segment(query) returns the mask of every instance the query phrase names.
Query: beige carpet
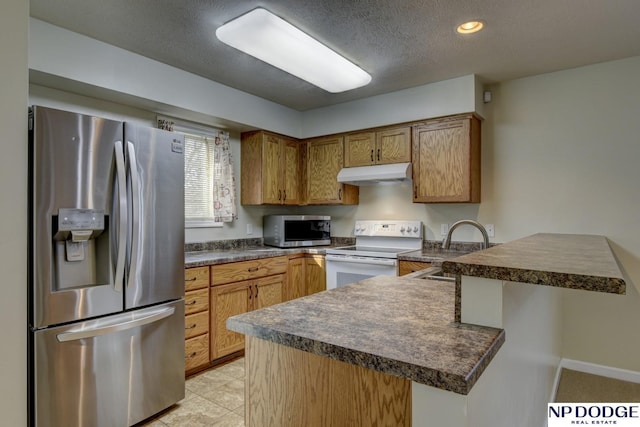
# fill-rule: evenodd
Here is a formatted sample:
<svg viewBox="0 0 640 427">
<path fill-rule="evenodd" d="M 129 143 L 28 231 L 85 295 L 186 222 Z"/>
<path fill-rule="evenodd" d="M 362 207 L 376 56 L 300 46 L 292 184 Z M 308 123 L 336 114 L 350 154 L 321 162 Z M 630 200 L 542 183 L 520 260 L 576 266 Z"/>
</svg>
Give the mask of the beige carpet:
<svg viewBox="0 0 640 427">
<path fill-rule="evenodd" d="M 640 384 L 631 382 L 613 379 L 567 369 L 563 369 L 561 375 L 556 396 L 556 402 L 636 402 L 640 402 Z"/>
</svg>

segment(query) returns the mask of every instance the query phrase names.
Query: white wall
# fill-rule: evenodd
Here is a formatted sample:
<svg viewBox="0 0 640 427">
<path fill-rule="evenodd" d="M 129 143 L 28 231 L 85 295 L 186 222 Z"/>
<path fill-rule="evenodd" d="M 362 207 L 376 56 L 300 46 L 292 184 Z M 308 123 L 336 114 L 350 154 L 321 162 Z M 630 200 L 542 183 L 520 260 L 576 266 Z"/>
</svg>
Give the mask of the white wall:
<svg viewBox="0 0 640 427">
<path fill-rule="evenodd" d="M 570 233 L 600 234 L 607 236 L 630 281 L 627 296 L 606 295 L 588 292 L 570 291 L 565 294 L 564 307 L 563 357 L 627 369 L 640 371 L 640 298 L 637 289 L 640 285 L 640 171 L 640 121 L 637 116 L 640 109 L 640 56 L 576 69 L 507 82 L 492 88 L 494 97 L 484 129 L 483 200 L 479 217 L 482 221 L 495 223 L 497 240 L 507 241 L 539 231 Z"/>
<path fill-rule="evenodd" d="M 354 101 L 344 103 L 337 105 L 307 111 L 302 114 L 302 133 L 303 137 L 309 137 L 349 131 L 409 121 L 475 111 L 476 104 L 475 100 L 476 88 L 479 84 L 474 75 L 469 75 L 452 79 Z"/>
<path fill-rule="evenodd" d="M 27 332 L 27 221 L 27 85 L 28 2 L 23 0 L 8 0 L 3 2 L 0 18 L 0 50 L 2 77 L 0 85 L 0 128 L 2 132 L 0 138 L 1 153 L 0 158 L 0 199 L 2 203 L 2 220 L 0 224 L 0 270 L 2 274 L 2 296 L 0 300 L 0 321 L 3 326 L 0 336 L 2 347 L 0 358 L 0 404 L 1 424 L 9 426 L 25 426 L 27 422 L 27 346 L 26 342 Z"/>
</svg>

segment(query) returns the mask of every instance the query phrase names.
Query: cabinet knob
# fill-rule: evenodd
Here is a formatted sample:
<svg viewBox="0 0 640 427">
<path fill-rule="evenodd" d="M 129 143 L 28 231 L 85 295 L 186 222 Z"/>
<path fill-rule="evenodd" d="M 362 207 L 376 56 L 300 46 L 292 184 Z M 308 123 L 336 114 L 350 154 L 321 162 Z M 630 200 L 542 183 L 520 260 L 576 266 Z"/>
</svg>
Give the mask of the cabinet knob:
<svg viewBox="0 0 640 427">
<path fill-rule="evenodd" d="M 195 305 L 197 302 L 197 300 L 193 300 L 193 301 L 188 302 L 184 305 Z"/>
<path fill-rule="evenodd" d="M 374 160 L 374 151 L 372 148 L 370 156 L 371 159 L 371 162 L 375 161 Z"/>
<path fill-rule="evenodd" d="M 279 196 L 278 194 L 278 200 L 280 201 L 282 196 L 282 192 L 280 189 L 278 192 Z"/>
<path fill-rule="evenodd" d="M 191 278 L 185 278 L 185 282 L 192 282 L 197 280 L 197 278 L 195 277 Z"/>
<path fill-rule="evenodd" d="M 250 268 L 246 271 L 250 272 L 254 272 L 258 271 L 259 268 L 257 267 L 254 267 Z"/>
<path fill-rule="evenodd" d="M 286 201 L 286 190 L 284 190 L 283 193 L 283 202 Z"/>
<path fill-rule="evenodd" d="M 338 194 L 339 201 L 340 200 L 342 200 L 342 189 L 339 189 Z"/>
<path fill-rule="evenodd" d="M 185 330 L 193 329 L 197 327 L 196 326 L 194 323 L 193 325 L 185 327 Z"/>
<path fill-rule="evenodd" d="M 380 161 L 380 157 L 381 151 L 379 148 L 377 151 L 377 161 Z"/>
</svg>

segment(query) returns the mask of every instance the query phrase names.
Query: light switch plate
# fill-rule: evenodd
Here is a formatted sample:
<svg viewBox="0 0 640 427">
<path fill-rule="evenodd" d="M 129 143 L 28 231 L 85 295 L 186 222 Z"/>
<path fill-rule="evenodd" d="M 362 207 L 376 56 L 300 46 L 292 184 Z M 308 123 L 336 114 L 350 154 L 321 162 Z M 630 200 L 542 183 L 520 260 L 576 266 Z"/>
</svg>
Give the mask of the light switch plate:
<svg viewBox="0 0 640 427">
<path fill-rule="evenodd" d="M 445 223 L 441 224 L 441 236 L 444 237 L 446 236 L 449 230 L 449 225 Z"/>
<path fill-rule="evenodd" d="M 247 223 L 246 227 L 246 231 L 247 235 L 252 235 L 253 231 L 253 225 L 251 223 Z"/>
</svg>

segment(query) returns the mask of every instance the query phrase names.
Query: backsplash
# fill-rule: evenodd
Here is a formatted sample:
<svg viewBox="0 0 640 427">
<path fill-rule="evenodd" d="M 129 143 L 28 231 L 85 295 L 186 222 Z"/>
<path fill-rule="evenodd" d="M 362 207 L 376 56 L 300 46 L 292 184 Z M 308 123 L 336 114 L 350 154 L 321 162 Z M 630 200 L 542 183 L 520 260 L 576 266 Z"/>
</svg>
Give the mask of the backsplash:
<svg viewBox="0 0 640 427">
<path fill-rule="evenodd" d="M 208 251 L 228 250 L 237 249 L 241 249 L 250 247 L 261 246 L 263 245 L 263 238 L 250 238 L 248 239 L 242 239 L 222 240 L 205 242 L 187 243 L 185 245 L 185 252 Z"/>
<path fill-rule="evenodd" d="M 482 242 L 461 242 L 451 242 L 449 249 L 452 251 L 471 252 L 477 251 L 482 249 Z M 436 251 L 441 250 L 442 246 L 442 241 L 438 240 L 425 240 L 423 243 L 423 249 L 430 251 Z M 494 243 L 490 243 L 490 247 L 494 246 Z"/>
</svg>

